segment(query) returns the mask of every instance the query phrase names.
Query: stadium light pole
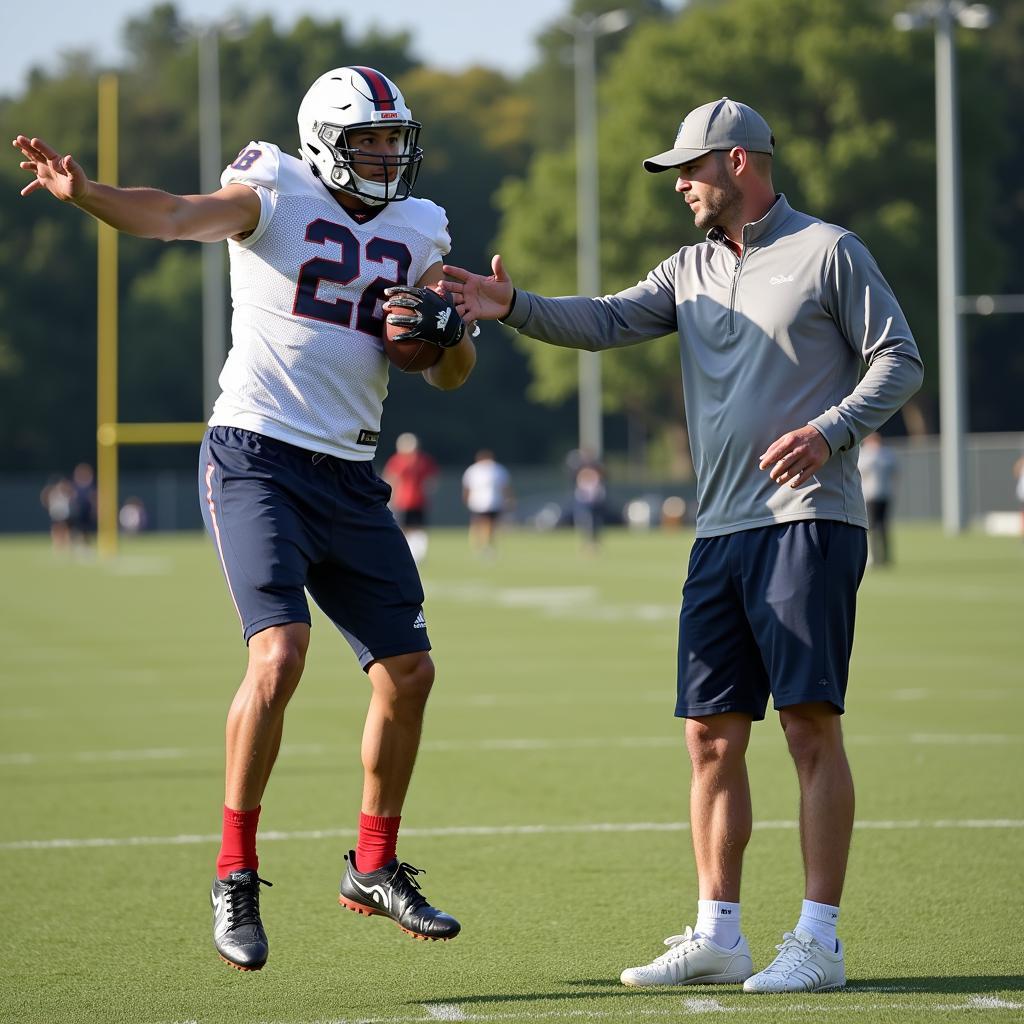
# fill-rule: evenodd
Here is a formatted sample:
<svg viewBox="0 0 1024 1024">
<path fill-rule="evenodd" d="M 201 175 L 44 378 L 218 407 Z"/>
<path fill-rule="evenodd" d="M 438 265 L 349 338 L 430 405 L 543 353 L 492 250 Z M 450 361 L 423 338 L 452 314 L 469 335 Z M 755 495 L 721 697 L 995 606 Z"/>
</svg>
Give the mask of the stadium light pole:
<svg viewBox="0 0 1024 1024">
<path fill-rule="evenodd" d="M 219 56 L 220 25 L 210 24 L 197 27 L 199 120 L 199 155 L 200 189 L 204 194 L 218 190 L 222 168 L 220 82 Z M 203 420 L 208 418 L 218 394 L 218 378 L 227 355 L 224 251 L 221 245 L 203 244 L 202 256 Z"/>
<path fill-rule="evenodd" d="M 962 220 L 960 210 L 960 152 L 958 127 L 955 28 L 985 29 L 993 22 L 992 12 L 985 4 L 969 4 L 960 0 L 930 0 L 893 16 L 893 25 L 903 32 L 933 25 L 935 37 L 936 154 L 937 178 L 938 303 L 939 314 L 941 482 L 943 528 L 948 535 L 965 532 L 968 522 L 965 458 L 965 435 L 967 420 L 966 376 L 960 300 L 962 284 Z"/>
<path fill-rule="evenodd" d="M 568 15 L 561 24 L 562 29 L 573 37 L 576 139 L 577 230 L 577 289 L 580 295 L 597 296 L 600 292 L 600 246 L 596 89 L 596 38 L 626 29 L 632 21 L 631 15 L 622 8 L 600 14 Z M 600 354 L 580 350 L 578 357 L 579 448 L 600 458 L 603 452 L 602 389 Z"/>
<path fill-rule="evenodd" d="M 118 415 L 118 342 L 119 320 L 118 295 L 118 231 L 99 221 L 97 243 L 97 452 L 96 478 L 97 500 L 97 551 L 103 557 L 116 556 L 118 545 L 118 501 L 119 489 L 117 448 L 113 443 Z M 119 79 L 115 73 L 100 74 L 98 85 L 98 181 L 117 187 L 119 174 Z"/>
</svg>

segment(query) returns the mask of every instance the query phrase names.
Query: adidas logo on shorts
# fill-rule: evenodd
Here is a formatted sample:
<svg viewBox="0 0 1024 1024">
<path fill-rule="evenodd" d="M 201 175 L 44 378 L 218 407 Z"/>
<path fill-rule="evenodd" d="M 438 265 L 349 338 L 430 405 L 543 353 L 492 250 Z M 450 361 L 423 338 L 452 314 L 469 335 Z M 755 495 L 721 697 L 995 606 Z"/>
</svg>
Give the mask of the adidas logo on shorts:
<svg viewBox="0 0 1024 1024">
<path fill-rule="evenodd" d="M 426 629 L 426 621 L 422 610 L 420 609 L 413 624 L 413 628 L 422 629 Z"/>
</svg>

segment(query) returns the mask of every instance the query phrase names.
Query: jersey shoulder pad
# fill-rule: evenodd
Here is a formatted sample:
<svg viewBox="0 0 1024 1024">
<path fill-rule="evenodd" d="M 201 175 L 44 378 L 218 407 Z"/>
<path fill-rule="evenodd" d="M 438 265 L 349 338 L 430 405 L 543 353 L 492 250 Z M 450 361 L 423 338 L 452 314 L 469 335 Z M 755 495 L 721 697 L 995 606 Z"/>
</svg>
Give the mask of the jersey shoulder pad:
<svg viewBox="0 0 1024 1024">
<path fill-rule="evenodd" d="M 430 200 L 416 197 L 412 197 L 400 203 L 391 204 L 393 209 L 402 213 L 412 225 L 426 233 L 433 233 L 438 223 L 447 224 L 447 217 L 444 209 Z"/>
<path fill-rule="evenodd" d="M 446 211 L 440 206 L 429 200 L 413 197 L 401 203 L 393 204 L 393 208 L 400 209 L 409 226 L 432 241 L 443 257 L 451 250 L 451 242 Z"/>
<path fill-rule="evenodd" d="M 304 160 L 278 151 L 279 166 L 278 179 L 278 189 L 281 193 L 292 194 L 312 194 L 320 198 L 330 195 L 330 191 L 315 175 L 310 164 Z"/>
<path fill-rule="evenodd" d="M 287 159 L 276 145 L 259 141 L 252 141 L 240 150 L 236 158 L 223 172 L 221 178 L 221 187 L 235 183 L 266 187 L 274 191 L 279 191 L 282 168 L 282 161 Z"/>
</svg>

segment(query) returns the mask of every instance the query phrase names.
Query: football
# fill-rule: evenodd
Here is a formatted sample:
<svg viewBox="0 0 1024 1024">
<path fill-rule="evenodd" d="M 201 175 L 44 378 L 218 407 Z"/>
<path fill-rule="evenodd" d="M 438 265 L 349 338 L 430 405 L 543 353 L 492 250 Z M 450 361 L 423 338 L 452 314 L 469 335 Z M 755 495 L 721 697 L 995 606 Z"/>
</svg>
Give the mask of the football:
<svg viewBox="0 0 1024 1024">
<path fill-rule="evenodd" d="M 411 373 L 420 372 L 436 364 L 443 353 L 443 349 L 437 345 L 419 340 L 398 341 L 394 339 L 393 335 L 404 333 L 408 327 L 391 325 L 385 321 L 385 329 L 383 341 L 384 350 L 391 364 L 398 370 Z"/>
<path fill-rule="evenodd" d="M 443 354 L 443 350 L 440 346 L 419 340 L 397 341 L 394 336 L 404 333 L 410 328 L 406 326 L 389 324 L 385 318 L 383 340 L 384 351 L 392 365 L 398 370 L 411 373 L 421 372 L 437 363 Z"/>
</svg>

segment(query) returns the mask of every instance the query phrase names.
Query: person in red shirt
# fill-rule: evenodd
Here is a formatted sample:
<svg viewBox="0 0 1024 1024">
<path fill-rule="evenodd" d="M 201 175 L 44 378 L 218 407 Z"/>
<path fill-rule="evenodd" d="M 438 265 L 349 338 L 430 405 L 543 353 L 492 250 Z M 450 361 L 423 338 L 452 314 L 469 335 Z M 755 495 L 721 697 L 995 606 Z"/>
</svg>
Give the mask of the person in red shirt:
<svg viewBox="0 0 1024 1024">
<path fill-rule="evenodd" d="M 412 433 L 404 432 L 396 440 L 396 452 L 388 459 L 383 472 L 384 479 L 393 487 L 393 495 L 390 503 L 405 534 L 415 561 L 420 564 L 426 557 L 428 545 L 426 529 L 428 504 L 432 486 L 438 472 L 438 466 L 431 456 L 420 449 L 418 438 Z"/>
</svg>

